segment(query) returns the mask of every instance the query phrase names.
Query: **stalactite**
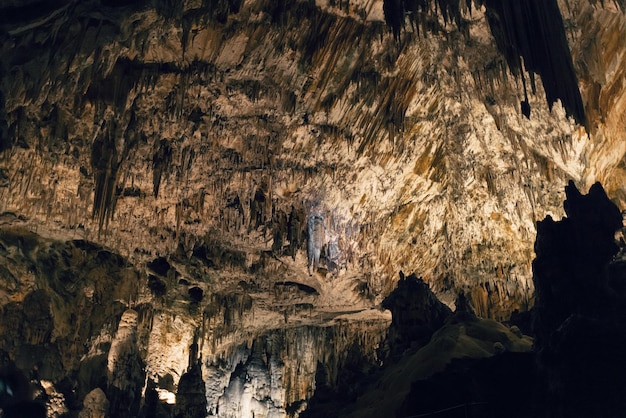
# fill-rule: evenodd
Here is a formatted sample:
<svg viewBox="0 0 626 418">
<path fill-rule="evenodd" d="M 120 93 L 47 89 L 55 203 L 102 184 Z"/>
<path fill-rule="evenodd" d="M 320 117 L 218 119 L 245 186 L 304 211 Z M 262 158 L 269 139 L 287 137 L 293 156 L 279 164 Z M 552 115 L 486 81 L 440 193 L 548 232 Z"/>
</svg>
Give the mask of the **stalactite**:
<svg viewBox="0 0 626 418">
<path fill-rule="evenodd" d="M 213 331 L 213 338 L 219 338 L 232 332 L 240 327 L 240 322 L 244 314 L 252 309 L 253 303 L 253 299 L 246 293 L 241 294 L 239 293 L 213 293 L 210 297 L 209 302 L 205 307 L 203 313 L 203 321 L 205 324 L 205 328 Z"/>
<path fill-rule="evenodd" d="M 493 36 L 500 52 L 506 59 L 509 69 L 514 75 L 523 77 L 522 72 L 529 71 L 532 91 L 535 92 L 533 72 L 541 76 L 549 108 L 560 99 L 568 115 L 581 125 L 586 126 L 586 116 L 565 32 L 562 16 L 556 0 L 480 0 L 487 8 L 486 16 Z M 385 19 L 398 41 L 405 21 L 405 14 L 409 14 L 412 22 L 426 19 L 429 13 L 440 14 L 445 22 L 453 21 L 460 30 L 464 24 L 459 0 L 434 0 L 432 5 L 430 0 L 385 0 L 384 5 Z M 525 99 L 521 104 L 521 112 L 528 117 L 530 112 L 525 83 L 523 78 Z"/>
<path fill-rule="evenodd" d="M 115 189 L 119 165 L 118 160 L 118 153 L 115 142 L 115 130 L 114 126 L 105 126 L 102 133 L 97 137 L 92 146 L 91 162 L 94 175 L 95 191 L 92 215 L 93 218 L 97 218 L 99 230 L 101 230 L 112 214 L 115 200 Z"/>
<path fill-rule="evenodd" d="M 172 160 L 172 149 L 169 143 L 166 139 L 161 139 L 158 148 L 154 153 L 152 158 L 153 178 L 153 193 L 156 199 L 158 196 L 159 190 L 163 174 L 169 172 L 169 167 Z"/>
<path fill-rule="evenodd" d="M 304 237 L 306 236 L 306 217 L 304 209 L 301 207 L 297 208 L 292 204 L 287 227 L 287 238 L 289 241 L 289 253 L 295 261 L 296 251 L 300 248 L 304 241 Z"/>
<path fill-rule="evenodd" d="M 307 222 L 308 242 L 307 241 L 308 262 L 309 274 L 316 272 L 320 264 L 320 258 L 322 250 L 326 243 L 326 229 L 324 217 L 320 215 L 310 216 Z"/>
<path fill-rule="evenodd" d="M 518 75 L 523 71 L 540 74 L 542 80 L 549 108 L 559 99 L 570 116 L 581 125 L 586 126 L 586 117 L 566 36 L 562 16 L 556 0 L 485 0 L 487 19 L 499 50 L 505 57 L 512 73 Z"/>
<path fill-rule="evenodd" d="M 288 218 L 286 213 L 282 210 L 278 210 L 273 214 L 272 219 L 272 251 L 278 255 L 282 255 L 284 243 L 286 237 L 288 232 Z"/>
<path fill-rule="evenodd" d="M 462 7 L 459 0 L 384 0 L 383 9 L 387 25 L 391 28 L 396 42 L 401 40 L 400 34 L 405 24 L 405 19 L 408 17 L 412 27 L 420 36 L 427 36 L 429 32 L 437 33 L 441 31 L 442 29 L 437 19 L 441 16 L 446 26 L 449 23 L 453 23 L 466 34 L 465 22 L 462 16 Z M 467 0 L 464 9 L 471 14 L 471 0 Z"/>
<path fill-rule="evenodd" d="M 378 364 L 377 350 L 383 340 L 388 321 L 384 320 L 374 320 L 355 323 L 348 320 L 338 320 L 330 323 L 297 327 L 275 328 L 262 335 L 255 336 L 248 342 L 233 347 L 206 364 L 204 373 L 214 377 L 213 384 L 207 392 L 209 413 L 230 416 L 240 415 L 240 410 L 244 405 L 250 409 L 246 411 L 265 416 L 283 416 L 291 411 L 302 412 L 302 408 L 318 389 L 323 386 L 342 392 L 350 389 L 362 375 L 354 376 L 343 371 L 357 364 L 360 370 Z M 320 368 L 325 373 L 319 374 Z"/>
<path fill-rule="evenodd" d="M 398 40 L 399 39 L 401 30 L 404 26 L 405 15 L 404 2 L 403 0 L 386 0 L 383 5 L 383 9 L 385 17 L 386 22 L 391 28 L 395 39 Z"/>
<path fill-rule="evenodd" d="M 266 205 L 267 199 L 263 190 L 259 188 L 254 192 L 254 196 L 250 203 L 250 228 L 257 228 L 260 226 L 265 224 L 266 218 Z"/>
</svg>

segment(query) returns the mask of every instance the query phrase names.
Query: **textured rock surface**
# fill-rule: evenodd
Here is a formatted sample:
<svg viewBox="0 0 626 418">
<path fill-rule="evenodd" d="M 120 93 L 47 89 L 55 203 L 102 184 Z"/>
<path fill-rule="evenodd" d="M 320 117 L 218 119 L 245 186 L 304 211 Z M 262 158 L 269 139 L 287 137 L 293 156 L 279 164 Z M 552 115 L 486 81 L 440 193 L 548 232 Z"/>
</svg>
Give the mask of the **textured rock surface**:
<svg viewBox="0 0 626 418">
<path fill-rule="evenodd" d="M 83 402 L 83 408 L 79 414 L 79 418 L 104 418 L 108 416 L 109 410 L 109 402 L 107 398 L 105 393 L 100 388 L 96 388 L 87 394 Z"/>
<path fill-rule="evenodd" d="M 149 271 L 140 271 L 126 259 L 94 244 L 79 240 L 62 242 L 42 237 L 19 226 L 23 221 L 5 214 L 11 225 L 0 227 L 0 260 L 5 269 L 2 278 L 2 296 L 6 301 L 0 310 L 0 352 L 33 380 L 41 382 L 46 391 L 41 400 L 54 409 L 49 416 L 61 416 L 62 412 L 80 412 L 85 416 L 147 416 L 204 416 L 208 413 L 219 416 L 266 416 L 283 417 L 305 408 L 316 387 L 316 370 L 325 369 L 328 384 L 335 386 L 339 369 L 354 356 L 372 365 L 378 364 L 377 353 L 390 321 L 390 313 L 377 310 L 323 311 L 313 307 L 320 295 L 302 284 L 285 282 L 269 289 L 247 285 L 245 272 L 238 277 L 243 281 L 229 292 L 212 293 L 210 298 L 190 299 L 186 284 L 176 271 L 183 268 L 173 263 L 151 262 Z M 168 288 L 167 293 L 156 295 L 147 285 L 150 275 L 160 275 Z M 267 306 L 268 299 L 276 304 Z"/>
<path fill-rule="evenodd" d="M 251 266 L 268 250 L 280 260 L 282 277 L 302 276 L 307 267 L 306 223 L 316 215 L 324 224 L 318 235 L 321 270 L 347 291 L 324 298 L 331 304 L 353 303 L 350 289 L 361 283 L 378 302 L 393 288 L 398 270 L 418 271 L 450 305 L 459 289 L 472 288 L 471 299 L 479 314 L 502 318 L 515 308 L 525 309 L 531 294 L 530 267 L 535 220 L 561 213 L 562 185 L 570 178 L 584 186 L 600 179 L 611 194 L 623 202 L 623 142 L 624 16 L 614 4 L 601 5 L 582 0 L 560 5 L 587 116 L 590 135 L 566 118 L 558 102 L 550 112 L 540 82 L 524 96 L 522 78 L 530 89 L 531 75 L 518 69 L 513 77 L 502 54 L 479 2 L 446 21 L 433 4 L 420 12 L 421 25 L 406 24 L 396 37 L 386 29 L 382 2 L 209 2 L 197 0 L 171 4 L 167 2 L 60 2 L 49 9 L 21 8 L 16 19 L 2 21 L 2 164 L 1 209 L 25 216 L 32 226 L 100 242 L 139 263 L 151 256 L 191 255 L 209 239 L 225 250 L 237 249 Z M 518 112 L 521 100 L 531 106 L 530 120 Z M 549 91 L 549 103 L 560 95 Z M 527 69 L 536 70 L 524 55 Z"/>
<path fill-rule="evenodd" d="M 533 342 L 531 337 L 521 335 L 518 330 L 510 329 L 496 321 L 468 316 L 465 312 L 453 314 L 446 324 L 434 333 L 428 344 L 416 351 L 410 351 L 396 362 L 389 365 L 353 404 L 340 403 L 341 408 L 321 416 L 350 417 L 358 418 L 388 416 L 406 417 L 437 410 L 436 406 L 457 406 L 456 401 L 463 402 L 482 401 L 481 396 L 486 396 L 490 402 L 495 392 L 489 390 L 489 384 L 483 386 L 478 382 L 487 376 L 476 377 L 476 393 L 471 393 L 472 385 L 466 385 L 468 379 L 473 379 L 472 375 L 456 376 L 456 388 L 461 389 L 458 393 L 450 393 L 451 388 L 428 399 L 429 393 L 419 392 L 420 385 L 429 385 L 429 379 L 439 372 L 454 370 L 460 359 L 465 359 L 466 364 L 473 364 L 478 369 L 490 364 L 500 364 L 506 367 L 511 360 L 496 360 L 492 357 L 505 353 L 509 359 L 518 359 L 528 363 L 528 357 L 522 354 L 530 354 Z M 452 417 L 463 417 L 465 410 L 451 412 Z M 435 377 L 430 395 L 435 395 L 437 391 Z M 499 381 L 515 380 L 514 376 L 502 376 Z M 464 400 L 466 390 L 477 397 Z M 479 416 L 489 416 L 479 410 L 471 412 Z M 492 367 L 486 367 L 482 370 L 489 373 Z M 483 360 L 492 358 L 493 362 Z M 501 416 L 497 413 L 493 416 Z"/>
</svg>

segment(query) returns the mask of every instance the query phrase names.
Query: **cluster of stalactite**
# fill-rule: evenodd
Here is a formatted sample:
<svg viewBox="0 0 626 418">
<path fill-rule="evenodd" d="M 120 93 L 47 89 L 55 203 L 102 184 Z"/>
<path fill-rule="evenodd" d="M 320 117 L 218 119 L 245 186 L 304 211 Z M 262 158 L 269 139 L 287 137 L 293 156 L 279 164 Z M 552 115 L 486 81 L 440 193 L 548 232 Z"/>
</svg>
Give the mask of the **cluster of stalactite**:
<svg viewBox="0 0 626 418">
<path fill-rule="evenodd" d="M 452 165 L 469 133 L 465 129 L 452 133 L 451 82 L 456 78 L 461 97 L 475 97 L 477 86 L 498 128 L 518 142 L 500 111 L 508 106 L 508 57 L 496 52 L 474 65 L 474 54 L 466 60 L 475 77 L 476 85 L 465 86 L 461 71 L 452 75 L 455 64 L 446 64 L 447 58 L 469 48 L 454 26 L 466 25 L 467 12 L 476 13 L 475 2 L 433 1 L 403 2 L 402 13 L 417 30 L 402 33 L 397 43 L 385 31 L 384 23 L 343 12 L 311 2 L 260 1 L 250 2 L 224 1 L 171 2 L 83 2 L 34 26 L 10 26 L 3 36 L 2 91 L 0 98 L 0 130 L 10 168 L 0 167 L 0 205 L 38 220 L 53 221 L 90 239 L 94 230 L 107 229 L 102 239 L 126 254 L 170 255 L 173 249 L 215 268 L 245 263 L 245 252 L 225 251 L 247 241 L 255 251 L 265 251 L 300 262 L 296 256 L 311 248 L 311 265 L 323 267 L 318 271 L 367 269 L 384 265 L 384 275 L 371 274 L 369 296 L 392 289 L 397 267 L 406 268 L 414 252 L 383 248 L 374 237 L 391 234 L 388 214 L 400 211 L 413 222 L 405 230 L 423 237 L 424 229 L 432 226 L 431 208 L 415 210 L 423 204 L 412 197 L 430 195 L 453 201 L 464 194 L 460 186 L 452 194 L 450 185 L 462 184 L 464 171 Z M 365 156 L 381 171 L 368 192 L 352 169 Z M 495 168 L 479 172 L 491 196 L 501 199 L 506 183 Z M 314 242 L 307 239 L 307 221 L 311 215 L 323 216 L 327 230 Z M 420 154 L 413 173 L 421 179 L 396 177 L 394 170 L 404 170 Z M 152 291 L 166 293 L 165 281 L 152 274 Z M 534 73 L 521 54 L 519 76 Z M 207 246 L 202 240 L 207 231 L 223 244 Z M 233 49 L 241 49 L 241 58 L 222 62 Z M 489 305 L 501 288 L 485 288 Z M 479 31 L 488 30 L 483 18 L 472 22 Z M 516 37 L 504 40 L 520 47 L 528 43 Z M 480 43 L 470 54 L 494 45 Z M 405 181 L 412 186 L 400 192 L 398 184 Z M 441 267 L 457 271 L 458 261 Z M 514 181 L 527 181 L 528 169 Z M 542 205 L 541 199 L 533 195 L 533 207 Z M 56 177 L 45 181 L 49 166 Z M 42 40 L 29 49 L 30 37 Z M 506 34 L 519 21 L 507 22 Z M 338 8 L 353 10 L 344 1 Z M 496 84 L 507 84 L 494 94 Z M 454 232 L 446 238 L 452 244 Z"/>
<path fill-rule="evenodd" d="M 362 368 L 373 367 L 379 363 L 376 351 L 383 339 L 387 321 L 375 320 L 366 322 L 338 321 L 332 325 L 325 324 L 274 329 L 226 352 L 218 353 L 203 364 L 204 374 L 213 380 L 207 383 L 207 398 L 209 415 L 231 417 L 240 416 L 251 417 L 255 414 L 262 416 L 282 416 L 286 414 L 295 416 L 306 408 L 306 403 L 318 386 L 336 387 L 341 384 L 343 366 L 359 361 Z"/>
<path fill-rule="evenodd" d="M 342 366 L 356 355 L 372 364 L 376 364 L 376 350 L 388 324 L 387 316 L 376 316 L 372 319 L 320 319 L 320 323 L 290 324 L 284 321 L 252 324 L 254 300 L 247 291 L 212 291 L 205 297 L 192 300 L 198 309 L 178 309 L 187 304 L 187 295 L 171 290 L 147 302 L 135 302 L 146 279 L 124 258 L 87 241 L 52 242 L 20 229 L 0 228 L 0 279 L 0 296 L 16 299 L 0 306 L 0 355 L 10 357 L 15 366 L 37 379 L 49 381 L 65 397 L 60 404 L 73 413 L 101 410 L 112 416 L 146 416 L 141 414 L 183 413 L 185 409 L 204 416 L 207 407 L 227 411 L 241 406 L 247 395 L 238 391 L 248 384 L 259 407 L 283 412 L 289 407 L 296 408 L 313 394 L 317 370 L 322 366 L 327 384 L 336 385 Z M 177 383 L 165 375 L 174 371 L 161 364 L 163 355 L 173 350 L 166 344 L 167 337 L 176 344 L 191 344 L 182 368 L 173 370 L 182 376 Z M 179 277 L 178 264 L 158 256 L 146 265 L 152 275 L 163 279 Z M 157 389 L 177 394 L 177 407 L 173 408 L 158 400 Z M 298 288 L 299 292 L 315 296 L 317 291 L 303 284 L 284 282 L 277 285 L 282 288 Z M 219 371 L 226 380 L 206 379 Z M 271 383 L 271 396 L 264 395 L 266 381 Z M 223 383 L 216 398 L 210 389 Z M 149 382 L 144 399 L 141 393 L 147 378 Z M 25 282 L 28 275 L 33 275 L 34 284 Z M 261 327 L 251 331 L 243 328 L 250 325 Z"/>
<path fill-rule="evenodd" d="M 203 313 L 203 326 L 206 333 L 210 333 L 212 342 L 217 343 L 223 337 L 231 333 L 240 327 L 243 316 L 253 308 L 253 300 L 248 293 L 214 293 L 209 296 L 209 301 L 204 308 Z"/>
<path fill-rule="evenodd" d="M 445 24 L 455 23 L 460 29 L 463 23 L 462 13 L 464 8 L 471 13 L 472 4 L 472 0 L 466 0 L 464 3 L 459 0 L 385 0 L 383 9 L 385 16 L 385 20 L 392 30 L 396 39 L 398 39 L 408 17 L 412 26 L 418 33 L 422 33 L 426 36 L 428 32 L 436 32 L 440 30 L 438 19 L 438 15 L 442 16 Z"/>
<path fill-rule="evenodd" d="M 531 87 L 534 93 L 534 73 L 540 74 L 550 108 L 559 99 L 568 113 L 581 125 L 586 125 L 585 112 L 564 27 L 562 16 L 556 0 L 526 0 L 522 1 L 504 0 L 485 0 L 486 14 L 491 30 L 500 51 L 505 57 L 512 73 L 522 77 L 525 99 L 521 106 L 526 117 L 530 116 L 530 108 L 528 102 L 525 72 L 529 74 Z"/>
<path fill-rule="evenodd" d="M 485 6 L 487 20 L 499 51 L 505 58 L 510 72 L 522 81 L 524 99 L 521 103 L 521 113 L 530 118 L 531 111 L 528 96 L 527 76 L 533 94 L 536 92 L 534 74 L 540 74 L 549 108 L 559 99 L 567 112 L 578 124 L 586 126 L 585 112 L 559 6 L 556 0 L 477 0 L 476 4 Z M 440 14 L 445 23 L 452 22 L 465 34 L 468 21 L 462 17 L 466 11 L 472 13 L 472 0 L 466 2 L 445 0 L 432 1 L 428 0 L 385 0 L 384 7 L 386 21 L 398 40 L 408 17 L 414 28 L 423 32 L 436 32 L 441 29 L 435 24 Z M 430 26 L 425 22 L 431 22 Z"/>
</svg>

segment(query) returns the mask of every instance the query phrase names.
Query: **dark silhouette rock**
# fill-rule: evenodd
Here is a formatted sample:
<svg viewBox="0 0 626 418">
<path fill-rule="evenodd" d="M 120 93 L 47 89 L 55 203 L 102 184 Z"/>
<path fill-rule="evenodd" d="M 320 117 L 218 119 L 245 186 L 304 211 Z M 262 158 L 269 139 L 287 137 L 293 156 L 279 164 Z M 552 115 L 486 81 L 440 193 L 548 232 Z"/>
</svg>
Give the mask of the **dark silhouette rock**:
<svg viewBox="0 0 626 418">
<path fill-rule="evenodd" d="M 616 307 L 613 293 L 608 286 L 609 280 L 606 270 L 609 263 L 618 250 L 614 238 L 615 234 L 622 226 L 622 217 L 617 207 L 610 201 L 599 183 L 594 184 L 586 196 L 581 195 L 572 182 L 565 188 L 567 199 L 564 204 L 567 217 L 556 223 L 550 216 L 537 224 L 537 238 L 535 244 L 536 258 L 533 263 L 533 276 L 536 292 L 535 318 L 534 329 L 539 347 L 543 347 L 550 337 L 571 314 L 598 316 L 610 316 L 612 308 Z"/>
<path fill-rule="evenodd" d="M 33 394 L 28 380 L 22 371 L 19 369 L 3 354 L 0 360 L 0 416 L 8 418 L 26 417 L 37 418 L 42 418 L 46 417 L 46 408 L 44 404 L 33 400 Z"/>
<path fill-rule="evenodd" d="M 424 281 L 413 273 L 407 277 L 400 271 L 400 280 L 396 288 L 382 303 L 383 308 L 388 309 L 392 312 L 392 322 L 388 332 L 386 344 L 390 357 L 396 357 L 402 354 L 408 348 L 418 348 L 427 344 L 435 331 L 442 327 L 452 313 L 446 305 L 440 302 Z"/>
<path fill-rule="evenodd" d="M 623 416 L 626 409 L 626 360 L 620 352 L 626 343 L 626 319 L 624 312 L 626 298 L 619 283 L 623 281 L 625 270 L 612 262 L 618 251 L 614 236 L 622 226 L 621 211 L 609 200 L 600 183 L 593 184 L 587 195 L 582 195 L 571 181 L 565 189 L 567 198 L 563 205 L 568 216 L 557 222 L 549 217 L 537 224 L 536 258 L 533 264 L 533 276 L 536 292 L 533 327 L 541 385 L 540 390 L 539 410 L 545 411 L 545 416 L 575 416 L 580 417 Z"/>
<path fill-rule="evenodd" d="M 196 334 L 193 342 L 190 347 L 189 360 L 189 364 L 187 372 L 182 375 L 177 388 L 176 399 L 175 418 L 204 418 L 207 414 L 207 403 L 205 382 L 202 377 L 202 362 L 198 354 L 198 345 L 197 341 L 198 335 Z"/>
</svg>

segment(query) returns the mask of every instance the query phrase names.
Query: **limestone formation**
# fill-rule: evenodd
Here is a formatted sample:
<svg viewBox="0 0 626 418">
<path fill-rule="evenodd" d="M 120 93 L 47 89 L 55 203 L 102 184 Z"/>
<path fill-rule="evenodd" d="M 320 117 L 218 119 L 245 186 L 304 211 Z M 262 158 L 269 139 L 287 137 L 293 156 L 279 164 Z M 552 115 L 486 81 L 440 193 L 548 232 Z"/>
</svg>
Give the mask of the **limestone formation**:
<svg viewBox="0 0 626 418">
<path fill-rule="evenodd" d="M 523 315 L 535 302 L 532 262 L 536 232 L 562 228 L 540 219 L 579 216 L 571 204 L 563 212 L 564 186 L 569 181 L 584 190 L 600 180 L 619 209 L 626 209 L 626 119 L 626 20 L 624 1 L 570 0 L 339 0 L 56 0 L 0 1 L 0 350 L 47 396 L 74 415 L 105 396 L 111 416 L 177 414 L 176 395 L 203 409 L 195 397 L 204 381 L 207 413 L 219 416 L 296 416 L 306 409 L 318 385 L 327 395 L 343 391 L 357 398 L 354 381 L 380 363 L 391 314 L 379 308 L 398 286 L 398 271 L 418 271 L 429 290 L 423 323 L 412 324 L 396 312 L 387 350 L 395 356 L 425 347 L 461 291 L 477 316 L 456 314 L 455 336 L 465 337 L 459 324 L 470 317 L 503 320 L 516 310 Z M 601 287 L 588 287 L 599 298 L 575 312 L 587 319 L 607 293 L 613 300 L 601 309 L 617 309 L 623 293 L 618 263 L 612 263 Z M 537 329 L 539 346 L 570 318 L 576 298 L 568 293 Z M 609 245 L 590 249 L 579 243 L 581 249 L 604 260 L 615 250 Z M 538 313 L 554 296 L 547 287 L 537 290 Z M 551 245 L 538 242 L 539 276 L 552 274 L 540 264 Z M 503 350 L 495 341 L 489 341 L 481 353 Z M 597 258 L 584 256 L 578 262 L 596 266 Z M 196 341 L 198 353 L 190 365 L 190 347 Z M 568 201 L 578 200 L 569 186 Z M 611 228 L 618 224 L 613 208 Z"/>
<path fill-rule="evenodd" d="M 109 402 L 101 388 L 96 388 L 87 394 L 83 402 L 83 408 L 79 414 L 79 418 L 106 418 L 109 414 Z"/>
<path fill-rule="evenodd" d="M 586 187 L 599 180 L 622 202 L 622 97 L 624 16 L 618 6 L 580 0 L 566 4 L 525 0 L 518 10 L 515 2 L 425 2 L 417 8 L 409 2 L 273 2 L 257 0 L 231 7 L 232 2 L 105 2 L 86 0 L 75 3 L 56 3 L 48 9 L 6 6 L 3 15 L 20 17 L 3 20 L 0 115 L 3 157 L 0 167 L 0 210 L 24 217 L 33 229 L 45 226 L 75 238 L 99 242 L 139 264 L 178 254 L 216 262 L 212 247 L 223 249 L 248 266 L 265 250 L 285 261 L 283 275 L 297 275 L 307 268 L 308 220 L 321 215 L 326 231 L 312 249 L 312 262 L 348 289 L 366 273 L 376 304 L 394 288 L 398 270 L 417 271 L 450 306 L 461 288 L 479 289 L 468 296 L 480 314 L 505 319 L 513 309 L 526 309 L 533 294 L 530 263 L 536 221 L 549 213 L 558 217 L 563 185 L 569 178 Z M 397 3 L 407 3 L 395 12 L 402 30 L 389 32 L 384 12 Z M 150 282 L 156 295 L 170 291 L 170 285 L 157 274 Z M 520 101 L 532 108 L 530 121 L 519 114 Z M 532 46 L 550 40 L 546 53 Z M 586 34 L 597 34 L 599 42 L 592 42 Z M 587 123 L 587 132 L 573 122 Z M 563 25 L 545 25 L 563 19 Z"/>
</svg>

